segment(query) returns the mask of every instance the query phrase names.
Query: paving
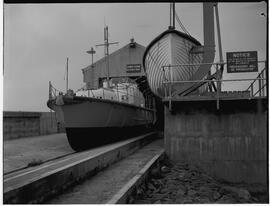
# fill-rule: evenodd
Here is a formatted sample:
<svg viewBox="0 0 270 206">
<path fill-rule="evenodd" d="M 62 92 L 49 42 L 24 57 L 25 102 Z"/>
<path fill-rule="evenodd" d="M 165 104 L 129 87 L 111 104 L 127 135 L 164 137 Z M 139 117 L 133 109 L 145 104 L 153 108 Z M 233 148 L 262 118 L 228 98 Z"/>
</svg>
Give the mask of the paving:
<svg viewBox="0 0 270 206">
<path fill-rule="evenodd" d="M 100 172 L 92 178 L 88 179 L 81 184 L 74 187 L 70 189 L 63 194 L 46 203 L 49 204 L 105 204 L 122 188 L 136 175 L 137 175 L 142 168 L 157 154 L 163 149 L 163 140 L 156 140 L 122 160 L 112 165 L 106 169 Z"/>
<path fill-rule="evenodd" d="M 4 174 L 8 172 L 16 170 L 25 167 L 30 163 L 41 162 L 61 156 L 74 152 L 71 147 L 70 147 L 65 133 L 58 133 L 60 134 L 55 134 L 43 136 L 36 136 L 11 140 L 7 140 L 3 142 L 4 154 Z"/>
</svg>

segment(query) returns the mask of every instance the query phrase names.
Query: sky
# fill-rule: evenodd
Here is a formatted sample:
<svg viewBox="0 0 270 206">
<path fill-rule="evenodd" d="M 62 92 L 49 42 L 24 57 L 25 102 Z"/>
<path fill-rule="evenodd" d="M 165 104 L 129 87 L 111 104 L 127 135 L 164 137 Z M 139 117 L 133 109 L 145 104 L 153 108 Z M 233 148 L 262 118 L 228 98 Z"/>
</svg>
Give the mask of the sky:
<svg viewBox="0 0 270 206">
<path fill-rule="evenodd" d="M 84 85 L 81 69 L 91 64 L 91 56 L 85 52 L 92 47 L 96 50 L 94 61 L 104 57 L 104 49 L 94 45 L 103 43 L 103 32 L 105 23 L 109 28 L 109 41 L 120 43 L 110 47 L 110 53 L 119 49 L 128 43 L 132 37 L 141 45 L 147 46 L 151 40 L 169 27 L 169 3 L 104 3 L 96 4 L 92 3 L 84 4 L 4 4 L 4 52 L 3 91 L 3 111 L 49 111 L 46 105 L 48 98 L 48 86 L 50 80 L 54 87 L 65 92 L 65 80 L 66 58 L 69 57 L 69 87 L 75 91 Z M 267 6 L 265 2 L 255 3 L 218 3 L 223 56 L 226 57 L 226 52 L 239 51 L 258 51 L 258 60 L 265 60 L 267 47 L 266 42 L 266 18 L 260 14 L 266 12 Z M 203 44 L 202 3 L 176 3 L 176 11 L 189 33 Z M 240 74 L 225 74 L 224 79 L 241 77 L 254 78 L 258 73 Z M 244 89 L 243 85 L 238 86 L 226 83 L 229 90 Z M 219 55 L 217 51 L 215 61 L 219 61 Z M 176 29 L 181 30 L 177 24 Z M 262 64 L 258 68 L 262 70 Z"/>
</svg>

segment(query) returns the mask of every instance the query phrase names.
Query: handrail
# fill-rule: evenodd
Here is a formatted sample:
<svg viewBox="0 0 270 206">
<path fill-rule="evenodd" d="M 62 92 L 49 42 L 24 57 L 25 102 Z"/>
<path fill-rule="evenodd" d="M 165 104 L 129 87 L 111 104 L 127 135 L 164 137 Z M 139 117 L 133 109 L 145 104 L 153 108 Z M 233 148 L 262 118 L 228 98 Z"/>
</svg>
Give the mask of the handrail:
<svg viewBox="0 0 270 206">
<path fill-rule="evenodd" d="M 56 96 L 58 96 L 61 92 L 63 95 L 63 92 L 59 90 L 54 87 L 53 86 L 51 83 L 51 81 L 49 81 L 49 100 L 56 98 Z"/>
<path fill-rule="evenodd" d="M 163 65 L 162 67 L 166 68 L 170 67 L 174 67 L 189 66 L 193 66 L 208 65 L 214 65 L 212 66 L 217 65 L 225 65 L 229 63 L 225 62 L 217 62 L 215 63 L 203 63 L 189 64 L 185 64 L 169 65 Z M 267 61 L 261 60 L 259 61 L 256 62 L 258 63 L 264 63 Z"/>
<path fill-rule="evenodd" d="M 220 74 L 221 68 L 225 65 L 227 65 L 227 62 L 204 63 L 189 64 L 167 65 L 162 65 L 163 77 L 162 83 L 164 86 L 164 90 L 165 98 L 171 101 L 173 96 L 177 95 L 177 97 L 188 95 L 190 93 L 189 91 L 181 93 L 177 93 L 178 89 L 182 86 L 178 84 L 194 83 L 194 88 L 198 87 L 197 89 L 208 83 L 215 83 L 220 86 L 224 82 L 235 82 L 252 81 L 251 85 L 247 89 L 242 91 L 250 91 L 250 97 L 252 97 L 259 94 L 259 96 L 264 96 L 268 93 L 264 91 L 267 90 L 266 84 L 267 85 L 268 78 L 266 72 L 267 65 L 267 61 L 257 61 L 257 63 L 265 63 L 265 68 L 258 74 L 256 78 L 250 78 L 242 79 L 244 78 L 232 79 L 221 79 L 221 76 L 217 75 L 216 78 L 210 79 L 205 78 L 200 80 L 192 79 L 192 75 L 190 80 L 173 80 L 172 75 L 172 71 L 181 67 L 186 67 L 199 66 L 203 64 L 206 65 L 212 65 L 216 71 L 217 74 Z M 217 104 L 217 108 L 219 108 L 219 102 L 221 87 L 218 87 L 216 92 Z M 254 91 L 254 86 L 257 81 L 259 83 L 259 87 L 258 91 Z M 204 95 L 201 92 L 200 95 Z M 169 108 L 171 103 L 169 102 Z"/>
<path fill-rule="evenodd" d="M 179 81 L 163 82 L 163 84 L 178 83 L 196 83 L 209 82 L 213 82 L 211 81 L 218 82 L 223 82 L 238 81 L 244 81 L 259 80 L 257 79 L 262 80 L 266 80 L 266 78 L 256 78 L 258 79 L 253 78 L 251 79 L 238 79 L 224 80 L 220 79 L 222 80 L 191 80 Z"/>
<path fill-rule="evenodd" d="M 248 91 L 249 91 L 250 88 L 250 95 L 253 97 L 257 94 L 259 93 L 259 96 L 264 96 L 264 89 L 267 83 L 267 80 L 266 67 L 258 74 L 257 78 L 250 84 L 250 86 L 245 90 Z M 258 91 L 254 93 L 254 87 L 253 87 L 256 82 L 258 82 L 259 86 L 258 84 Z M 266 88 L 266 94 L 267 92 L 267 86 Z M 264 79 L 264 75 L 265 73 L 265 77 Z"/>
</svg>

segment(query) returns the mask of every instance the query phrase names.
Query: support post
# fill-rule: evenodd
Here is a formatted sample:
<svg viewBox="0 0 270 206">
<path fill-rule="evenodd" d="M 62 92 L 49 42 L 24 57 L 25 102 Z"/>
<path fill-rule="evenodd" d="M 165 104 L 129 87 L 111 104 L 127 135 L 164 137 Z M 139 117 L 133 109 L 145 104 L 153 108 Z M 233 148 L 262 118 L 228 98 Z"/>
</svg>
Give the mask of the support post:
<svg viewBox="0 0 270 206">
<path fill-rule="evenodd" d="M 118 87 L 118 83 L 116 87 L 117 91 L 117 97 L 118 101 L 120 101 L 119 96 Z"/>
<path fill-rule="evenodd" d="M 49 81 L 49 100 L 53 99 L 52 98 L 52 88 L 51 81 Z"/>
<path fill-rule="evenodd" d="M 258 84 L 260 85 L 258 86 L 259 92 L 259 97 L 263 96 L 261 94 L 262 85 L 261 82 L 262 80 L 261 79 L 261 75 L 260 73 L 258 77 L 259 79 Z"/>
<path fill-rule="evenodd" d="M 218 111 L 220 107 L 219 102 L 220 92 L 221 88 L 220 75 L 219 76 L 220 70 L 218 68 L 218 63 L 216 66 L 216 71 L 218 75 L 217 76 L 217 109 Z"/>
<path fill-rule="evenodd" d="M 219 80 L 223 79 L 222 78 L 224 67 L 223 55 L 222 50 L 221 37 L 220 26 L 219 19 L 218 8 L 218 4 L 216 3 L 214 8 L 215 8 L 216 21 L 217 29 L 218 44 L 219 52 L 220 64 L 221 62 L 220 70 L 218 76 L 219 74 Z M 219 81 L 218 84 L 218 89 L 219 87 L 221 91 L 221 81 Z"/>
<path fill-rule="evenodd" d="M 264 77 L 264 71 L 262 71 L 261 75 L 262 81 L 261 79 L 262 92 L 262 96 L 266 95 L 264 93 L 264 86 L 265 88 L 264 80 L 265 82 Z"/>
<path fill-rule="evenodd" d="M 69 58 L 67 58 L 66 69 L 66 94 L 68 91 L 68 64 Z"/>
<path fill-rule="evenodd" d="M 251 89 L 250 96 L 253 97 L 253 82 L 251 85 Z"/>
</svg>

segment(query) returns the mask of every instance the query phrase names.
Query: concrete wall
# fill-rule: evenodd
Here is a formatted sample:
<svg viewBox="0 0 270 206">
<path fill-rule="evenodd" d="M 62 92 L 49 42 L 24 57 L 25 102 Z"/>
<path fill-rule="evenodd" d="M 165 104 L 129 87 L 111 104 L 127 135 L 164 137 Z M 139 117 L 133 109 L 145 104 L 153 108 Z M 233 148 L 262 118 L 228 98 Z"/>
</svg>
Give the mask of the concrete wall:
<svg viewBox="0 0 270 206">
<path fill-rule="evenodd" d="M 234 182 L 261 183 L 266 184 L 268 179 L 268 157 L 267 148 L 268 144 L 267 127 L 267 99 L 262 100 L 233 100 L 220 102 L 220 110 L 216 110 L 216 101 L 206 101 L 180 102 L 173 104 L 173 114 L 165 106 L 165 129 L 164 133 L 165 139 L 165 149 L 170 158 L 179 162 L 194 163 L 199 165 L 211 174 L 227 181 Z"/>
<path fill-rule="evenodd" d="M 64 129 L 62 125 L 57 125 L 56 117 L 54 112 L 50 113 L 51 112 L 4 112 L 3 115 L 3 134 L 4 140 L 14 139 L 23 137 L 27 137 L 34 136 L 50 134 L 60 132 L 64 132 Z"/>
<path fill-rule="evenodd" d="M 40 134 L 42 135 L 54 133 L 57 133 L 58 130 L 57 125 L 56 115 L 55 112 L 42 112 L 40 118 Z"/>
</svg>

